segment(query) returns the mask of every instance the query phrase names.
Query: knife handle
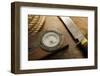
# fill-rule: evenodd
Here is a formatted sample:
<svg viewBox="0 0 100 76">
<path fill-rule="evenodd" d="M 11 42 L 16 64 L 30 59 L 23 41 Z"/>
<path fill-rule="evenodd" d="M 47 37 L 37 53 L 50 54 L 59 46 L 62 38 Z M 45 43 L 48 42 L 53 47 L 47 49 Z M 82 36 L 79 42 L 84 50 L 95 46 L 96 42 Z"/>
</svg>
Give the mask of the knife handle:
<svg viewBox="0 0 100 76">
<path fill-rule="evenodd" d="M 81 40 L 81 45 L 84 47 L 86 47 L 88 43 L 88 40 L 85 38 Z"/>
<path fill-rule="evenodd" d="M 88 57 L 88 41 L 85 37 L 78 45 L 79 47 L 82 51 L 83 56 L 86 58 Z"/>
</svg>

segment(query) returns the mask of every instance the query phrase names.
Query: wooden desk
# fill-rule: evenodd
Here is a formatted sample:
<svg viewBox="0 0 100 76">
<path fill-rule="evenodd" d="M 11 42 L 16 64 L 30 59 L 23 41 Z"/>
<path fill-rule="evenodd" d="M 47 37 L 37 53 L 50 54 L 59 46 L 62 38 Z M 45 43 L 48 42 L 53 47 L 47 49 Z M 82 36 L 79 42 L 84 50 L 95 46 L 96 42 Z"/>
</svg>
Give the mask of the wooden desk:
<svg viewBox="0 0 100 76">
<path fill-rule="evenodd" d="M 60 32 L 60 33 L 65 34 L 63 35 L 67 37 L 66 38 L 64 44 L 64 45 L 67 44 L 69 45 L 69 47 L 65 49 L 59 51 L 58 53 L 50 55 L 51 56 L 45 56 L 48 54 L 45 52 L 44 51 L 45 55 L 44 54 L 43 59 L 69 59 L 73 58 L 71 59 L 76 58 L 84 58 L 84 57 L 81 50 L 76 46 L 76 44 L 72 38 L 68 31 L 64 26 L 63 24 L 58 17 L 54 16 L 46 16 L 46 19 L 44 25 L 40 31 L 41 33 L 41 31 L 45 31 L 52 30 Z M 85 18 L 81 17 L 71 17 L 72 19 L 79 28 L 84 35 L 86 36 L 87 34 L 87 18 L 83 17 Z M 42 49 L 39 47 L 38 49 L 34 49 L 34 51 L 31 51 L 29 54 L 29 59 L 32 60 L 33 60 L 42 55 L 43 51 L 42 53 L 38 51 Z M 32 42 L 32 46 L 34 42 L 34 46 L 35 45 L 34 41 L 36 41 L 35 38 L 35 37 L 31 39 L 29 39 L 29 44 L 31 44 Z M 35 52 L 38 52 L 38 56 L 37 53 L 35 56 Z"/>
</svg>

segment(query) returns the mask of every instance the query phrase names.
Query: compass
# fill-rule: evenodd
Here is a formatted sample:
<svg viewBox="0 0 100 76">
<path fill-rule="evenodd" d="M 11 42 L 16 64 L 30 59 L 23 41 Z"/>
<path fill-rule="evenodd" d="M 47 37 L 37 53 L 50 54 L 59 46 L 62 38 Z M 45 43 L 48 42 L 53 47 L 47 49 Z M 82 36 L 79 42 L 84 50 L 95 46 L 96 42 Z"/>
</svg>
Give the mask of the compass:
<svg viewBox="0 0 100 76">
<path fill-rule="evenodd" d="M 59 49 L 61 41 L 61 37 L 59 33 L 54 31 L 45 31 L 47 32 L 42 33 L 40 40 L 41 44 L 40 44 L 42 48 L 51 52 L 55 50 Z"/>
</svg>

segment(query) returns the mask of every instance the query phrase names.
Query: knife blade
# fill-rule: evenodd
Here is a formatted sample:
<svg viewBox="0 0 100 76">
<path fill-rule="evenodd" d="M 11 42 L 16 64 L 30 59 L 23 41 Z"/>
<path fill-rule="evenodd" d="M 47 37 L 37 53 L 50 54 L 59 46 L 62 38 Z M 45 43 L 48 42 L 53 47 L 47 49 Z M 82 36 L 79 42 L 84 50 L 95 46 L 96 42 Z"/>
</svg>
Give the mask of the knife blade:
<svg viewBox="0 0 100 76">
<path fill-rule="evenodd" d="M 83 51 L 85 57 L 87 57 L 88 43 L 88 41 L 85 37 L 81 32 L 75 23 L 74 23 L 70 17 L 63 17 L 61 16 L 59 17 L 60 19 L 63 23 L 66 28 L 67 28 L 71 35 L 74 39 L 76 43 Z"/>
</svg>

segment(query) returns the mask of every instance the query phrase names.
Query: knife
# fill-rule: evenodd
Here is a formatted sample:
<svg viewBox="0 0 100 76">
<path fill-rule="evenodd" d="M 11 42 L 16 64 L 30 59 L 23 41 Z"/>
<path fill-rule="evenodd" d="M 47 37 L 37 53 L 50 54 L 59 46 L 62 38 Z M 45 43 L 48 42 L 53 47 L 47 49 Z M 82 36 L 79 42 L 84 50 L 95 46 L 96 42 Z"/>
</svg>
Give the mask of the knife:
<svg viewBox="0 0 100 76">
<path fill-rule="evenodd" d="M 65 17 L 59 16 L 59 18 L 63 23 L 66 29 L 68 29 L 68 30 L 70 33 L 72 37 L 76 43 L 79 48 L 81 49 L 84 56 L 86 59 L 88 56 L 88 41 L 78 28 L 76 24 L 74 23 L 70 17 Z"/>
</svg>

